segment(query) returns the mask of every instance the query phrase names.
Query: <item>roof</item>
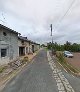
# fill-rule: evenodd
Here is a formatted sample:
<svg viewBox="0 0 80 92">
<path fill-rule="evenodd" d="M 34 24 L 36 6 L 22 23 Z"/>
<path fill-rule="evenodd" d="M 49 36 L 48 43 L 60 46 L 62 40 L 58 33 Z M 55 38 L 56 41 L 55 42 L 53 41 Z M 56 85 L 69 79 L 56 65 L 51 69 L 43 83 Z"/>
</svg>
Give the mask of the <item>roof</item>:
<svg viewBox="0 0 80 92">
<path fill-rule="evenodd" d="M 34 44 L 39 45 L 41 44 L 39 44 L 34 42 Z"/>
<path fill-rule="evenodd" d="M 16 34 L 20 34 L 19 33 L 5 26 L 1 24 L 0 23 L 0 27 L 12 32 Z"/>
<path fill-rule="evenodd" d="M 27 37 L 18 36 L 18 39 L 23 40 L 29 42 L 31 41 L 27 39 Z"/>
<path fill-rule="evenodd" d="M 27 37 L 18 36 L 18 40 L 19 38 L 20 40 L 29 42 L 33 44 L 39 45 L 41 44 L 39 44 L 27 39 Z"/>
</svg>

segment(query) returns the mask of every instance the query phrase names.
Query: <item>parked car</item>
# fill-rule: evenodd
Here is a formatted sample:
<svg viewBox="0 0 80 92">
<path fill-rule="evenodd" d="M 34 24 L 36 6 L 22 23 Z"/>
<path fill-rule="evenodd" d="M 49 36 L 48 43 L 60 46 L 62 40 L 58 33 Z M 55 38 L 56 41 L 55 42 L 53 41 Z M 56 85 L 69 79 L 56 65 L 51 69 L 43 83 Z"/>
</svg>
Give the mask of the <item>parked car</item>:
<svg viewBox="0 0 80 92">
<path fill-rule="evenodd" d="M 65 57 L 72 58 L 73 58 L 73 54 L 72 53 L 68 51 L 64 51 L 63 53 Z"/>
</svg>

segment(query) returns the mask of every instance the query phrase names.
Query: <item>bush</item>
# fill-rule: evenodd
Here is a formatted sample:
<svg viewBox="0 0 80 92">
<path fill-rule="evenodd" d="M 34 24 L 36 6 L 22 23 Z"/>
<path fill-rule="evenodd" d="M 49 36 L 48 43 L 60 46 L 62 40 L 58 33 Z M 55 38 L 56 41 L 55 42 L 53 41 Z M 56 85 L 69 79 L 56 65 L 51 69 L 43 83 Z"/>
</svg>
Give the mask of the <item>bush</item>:
<svg viewBox="0 0 80 92">
<path fill-rule="evenodd" d="M 28 58 L 29 57 L 25 56 L 22 61 L 22 63 L 24 63 L 28 62 Z"/>
<path fill-rule="evenodd" d="M 5 68 L 4 67 L 0 67 L 0 73 L 2 73 L 3 72 Z"/>
<path fill-rule="evenodd" d="M 51 50 L 52 46 L 54 50 L 59 51 L 64 51 L 65 50 L 73 52 L 80 52 L 80 44 L 75 43 L 71 44 L 73 43 L 67 41 L 64 45 L 57 44 L 56 41 L 54 44 L 53 42 L 53 46 L 51 43 L 48 43 L 47 48 Z"/>
<path fill-rule="evenodd" d="M 56 55 L 60 62 L 64 62 L 65 61 L 63 53 L 57 53 Z"/>
</svg>

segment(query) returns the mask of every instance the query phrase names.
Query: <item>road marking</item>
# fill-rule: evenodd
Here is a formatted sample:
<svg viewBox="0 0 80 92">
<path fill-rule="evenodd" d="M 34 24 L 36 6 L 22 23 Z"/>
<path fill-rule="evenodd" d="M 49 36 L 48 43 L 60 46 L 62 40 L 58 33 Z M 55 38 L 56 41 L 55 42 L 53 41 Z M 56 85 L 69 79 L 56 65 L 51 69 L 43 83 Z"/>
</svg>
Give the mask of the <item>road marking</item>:
<svg viewBox="0 0 80 92">
<path fill-rule="evenodd" d="M 55 63 L 52 59 L 49 53 L 49 51 L 47 51 L 47 55 L 50 67 L 53 71 L 52 78 L 53 76 L 56 81 L 58 89 L 59 92 L 75 92 L 73 88 L 72 88 L 70 84 L 61 71 L 61 70 L 58 69 Z"/>
</svg>

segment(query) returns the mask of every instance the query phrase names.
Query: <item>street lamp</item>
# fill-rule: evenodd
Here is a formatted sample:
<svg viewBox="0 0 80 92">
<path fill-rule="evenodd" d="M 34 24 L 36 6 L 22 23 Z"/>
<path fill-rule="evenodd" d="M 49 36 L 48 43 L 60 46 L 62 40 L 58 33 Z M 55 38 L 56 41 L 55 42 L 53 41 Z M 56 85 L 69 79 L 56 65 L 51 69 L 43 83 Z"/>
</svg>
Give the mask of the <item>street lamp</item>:
<svg viewBox="0 0 80 92">
<path fill-rule="evenodd" d="M 51 31 L 52 42 L 51 46 L 52 54 L 53 56 L 53 40 L 52 29 L 52 24 L 50 25 Z"/>
</svg>

